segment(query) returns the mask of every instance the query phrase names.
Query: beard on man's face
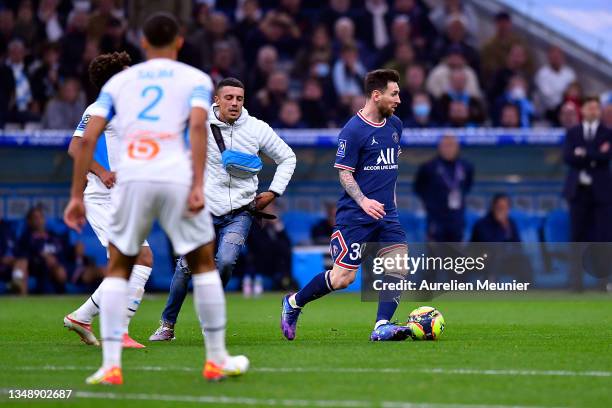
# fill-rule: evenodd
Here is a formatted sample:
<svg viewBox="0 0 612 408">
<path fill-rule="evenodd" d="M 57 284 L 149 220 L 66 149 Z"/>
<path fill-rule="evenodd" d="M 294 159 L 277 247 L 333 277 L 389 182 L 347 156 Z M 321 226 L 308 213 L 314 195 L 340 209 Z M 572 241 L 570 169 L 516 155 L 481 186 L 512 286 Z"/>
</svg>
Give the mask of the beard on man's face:
<svg viewBox="0 0 612 408">
<path fill-rule="evenodd" d="M 385 106 L 379 105 L 378 108 L 379 113 L 383 118 L 387 118 L 391 116 L 393 113 L 394 112 L 391 106 Z"/>
</svg>

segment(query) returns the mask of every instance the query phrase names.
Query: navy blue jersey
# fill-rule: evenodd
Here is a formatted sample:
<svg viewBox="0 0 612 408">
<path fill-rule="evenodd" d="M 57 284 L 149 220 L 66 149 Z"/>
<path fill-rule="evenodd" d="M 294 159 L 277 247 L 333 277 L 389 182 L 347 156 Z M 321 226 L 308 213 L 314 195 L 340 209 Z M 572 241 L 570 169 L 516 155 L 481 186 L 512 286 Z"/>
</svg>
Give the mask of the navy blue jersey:
<svg viewBox="0 0 612 408">
<path fill-rule="evenodd" d="M 365 196 L 383 204 L 386 214 L 384 219 L 398 219 L 395 199 L 395 192 L 398 173 L 398 157 L 400 153 L 400 140 L 402 132 L 402 121 L 394 115 L 386 119 L 381 123 L 374 123 L 369 121 L 359 113 L 351 118 L 341 131 L 338 137 L 338 148 L 334 167 L 352 171 L 354 178 Z M 361 208 L 345 191 L 338 201 L 336 219 L 338 225 L 364 224 L 377 221 L 364 212 Z"/>
</svg>

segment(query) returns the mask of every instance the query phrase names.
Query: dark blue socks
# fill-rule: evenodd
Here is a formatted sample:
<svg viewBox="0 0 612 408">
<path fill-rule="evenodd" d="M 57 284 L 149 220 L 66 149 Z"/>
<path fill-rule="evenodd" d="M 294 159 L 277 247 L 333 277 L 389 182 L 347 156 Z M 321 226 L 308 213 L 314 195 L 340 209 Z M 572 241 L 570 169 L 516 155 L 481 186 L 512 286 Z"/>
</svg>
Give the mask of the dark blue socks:
<svg viewBox="0 0 612 408">
<path fill-rule="evenodd" d="M 401 290 L 384 290 L 379 293 L 379 301 L 376 321 L 385 320 L 391 320 L 391 319 L 399 304 L 401 294 Z M 398 284 L 404 280 L 396 276 L 385 275 L 383 278 L 383 284 L 388 283 L 394 283 Z"/>
<path fill-rule="evenodd" d="M 331 275 L 331 271 L 327 271 L 318 274 L 305 286 L 295 294 L 295 300 L 298 307 L 303 307 L 308 303 L 316 299 L 324 296 L 333 291 L 330 275 Z"/>
</svg>

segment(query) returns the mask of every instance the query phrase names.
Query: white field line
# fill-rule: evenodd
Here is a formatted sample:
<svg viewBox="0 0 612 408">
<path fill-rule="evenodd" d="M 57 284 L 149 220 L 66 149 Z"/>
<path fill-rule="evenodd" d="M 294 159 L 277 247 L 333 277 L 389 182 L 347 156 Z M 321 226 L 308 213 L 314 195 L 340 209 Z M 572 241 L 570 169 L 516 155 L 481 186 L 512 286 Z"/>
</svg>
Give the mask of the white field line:
<svg viewBox="0 0 612 408">
<path fill-rule="evenodd" d="M 322 367 L 303 368 L 297 367 L 252 367 L 249 371 L 261 373 L 344 373 L 352 374 L 371 373 L 412 373 L 458 375 L 513 376 L 548 376 L 571 377 L 612 377 L 612 371 L 585 371 L 551 370 L 486 369 L 454 368 L 417 368 L 413 369 L 403 368 L 356 368 Z M 46 365 L 42 366 L 2 367 L 3 369 L 10 370 L 34 371 L 38 370 L 49 371 L 79 371 L 96 370 L 100 367 L 88 366 L 63 366 Z M 168 371 L 199 372 L 200 368 L 185 367 L 136 366 L 127 368 L 128 371 Z"/>
<path fill-rule="evenodd" d="M 305 407 L 324 407 L 357 408 L 379 407 L 384 408 L 536 408 L 525 406 L 491 405 L 483 405 L 444 403 L 423 403 L 396 401 L 384 401 L 380 402 L 363 400 L 334 400 L 300 399 L 256 398 L 234 396 L 177 395 L 157 394 L 100 392 L 75 391 L 72 397 L 83 399 L 130 400 L 165 402 L 173 402 L 207 404 L 213 404 L 217 405 L 226 404 L 249 406 L 256 406 Z M 9 394 L 9 389 L 0 389 L 0 394 Z"/>
</svg>

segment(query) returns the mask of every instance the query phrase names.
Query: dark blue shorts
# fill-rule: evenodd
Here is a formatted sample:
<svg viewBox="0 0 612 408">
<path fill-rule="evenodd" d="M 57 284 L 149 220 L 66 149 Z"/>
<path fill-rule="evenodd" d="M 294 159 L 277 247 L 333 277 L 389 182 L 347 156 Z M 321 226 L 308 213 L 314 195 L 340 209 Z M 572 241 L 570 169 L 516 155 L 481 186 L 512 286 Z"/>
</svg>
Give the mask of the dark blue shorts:
<svg viewBox="0 0 612 408">
<path fill-rule="evenodd" d="M 389 243 L 389 248 L 382 246 L 382 248 L 389 249 L 397 244 L 407 245 L 407 240 L 405 232 L 398 220 L 382 220 L 370 224 L 354 225 L 335 225 L 333 233 L 331 237 L 330 248 L 330 253 L 335 264 L 341 267 L 354 270 L 358 268 L 361 263 L 362 255 L 362 244 L 375 242 L 380 244 Z"/>
</svg>

